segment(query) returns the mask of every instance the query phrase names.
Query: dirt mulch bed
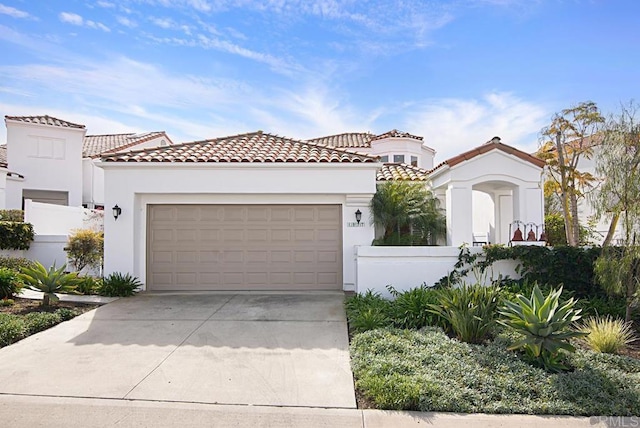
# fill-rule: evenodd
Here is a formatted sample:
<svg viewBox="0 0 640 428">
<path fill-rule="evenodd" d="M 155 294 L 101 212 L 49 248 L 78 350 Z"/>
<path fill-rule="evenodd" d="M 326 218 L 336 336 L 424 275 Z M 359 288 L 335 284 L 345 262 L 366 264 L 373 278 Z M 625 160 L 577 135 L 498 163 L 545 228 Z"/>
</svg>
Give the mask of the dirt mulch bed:
<svg viewBox="0 0 640 428">
<path fill-rule="evenodd" d="M 36 300 L 20 298 L 14 298 L 14 305 L 4 306 L 0 306 L 0 313 L 6 313 L 18 315 L 25 315 L 34 312 L 54 312 L 60 308 L 66 308 L 78 310 L 82 313 L 89 311 L 98 307 L 100 305 L 63 301 L 59 301 L 47 307 L 43 307 L 40 300 Z"/>
</svg>

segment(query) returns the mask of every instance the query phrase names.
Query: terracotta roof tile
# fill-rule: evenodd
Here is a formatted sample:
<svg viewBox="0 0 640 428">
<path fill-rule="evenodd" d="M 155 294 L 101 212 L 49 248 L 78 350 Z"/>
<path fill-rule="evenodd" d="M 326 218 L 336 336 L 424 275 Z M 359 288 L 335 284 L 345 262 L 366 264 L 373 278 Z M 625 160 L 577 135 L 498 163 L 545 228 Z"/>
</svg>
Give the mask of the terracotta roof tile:
<svg viewBox="0 0 640 428">
<path fill-rule="evenodd" d="M 394 129 L 383 134 L 377 135 L 368 132 L 358 133 L 347 133 L 315 138 L 307 141 L 318 144 L 322 144 L 330 147 L 349 148 L 367 148 L 371 147 L 371 142 L 375 140 L 379 140 L 387 138 L 410 138 L 422 141 L 424 137 L 417 136 Z"/>
<path fill-rule="evenodd" d="M 379 169 L 377 173 L 377 181 L 427 181 L 428 171 L 424 169 L 405 164 L 389 163 L 385 163 L 382 168 Z"/>
<path fill-rule="evenodd" d="M 446 160 L 439 164 L 428 173 L 430 173 L 446 165 L 452 167 L 463 162 L 474 158 L 480 155 L 491 151 L 495 149 L 500 150 L 506 153 L 517 157 L 523 160 L 542 168 L 546 165 L 544 161 L 532 155 L 505 144 L 501 143 L 499 137 L 494 137 L 493 139 L 482 145 L 473 149 Z"/>
<path fill-rule="evenodd" d="M 363 154 L 355 153 L 345 150 L 259 132 L 232 136 L 168 146 L 121 152 L 103 155 L 103 162 L 171 162 L 178 163 L 201 162 L 245 162 L 268 163 L 284 162 L 357 163 L 365 162 L 370 163 L 377 162 L 377 158 Z"/>
<path fill-rule="evenodd" d="M 375 135 L 368 133 L 342 133 L 344 134 L 339 134 L 307 140 L 312 143 L 325 145 L 330 147 L 349 148 L 369 148 L 371 140 L 375 138 Z"/>
<path fill-rule="evenodd" d="M 388 138 L 409 138 L 423 141 L 423 136 L 418 136 L 405 132 L 394 129 L 392 130 L 387 132 L 376 136 L 372 139 L 374 140 L 378 140 Z"/>
<path fill-rule="evenodd" d="M 160 137 L 164 137 L 168 142 L 169 145 L 173 143 L 164 131 L 151 132 L 138 134 L 132 133 L 104 135 L 88 135 L 84 137 L 83 146 L 83 157 L 96 157 L 109 152 L 120 151 L 135 145 Z"/>
<path fill-rule="evenodd" d="M 85 129 L 85 125 L 77 124 L 60 119 L 50 116 L 46 115 L 42 116 L 9 116 L 5 115 L 5 119 L 14 121 L 44 125 L 78 129 Z"/>
</svg>

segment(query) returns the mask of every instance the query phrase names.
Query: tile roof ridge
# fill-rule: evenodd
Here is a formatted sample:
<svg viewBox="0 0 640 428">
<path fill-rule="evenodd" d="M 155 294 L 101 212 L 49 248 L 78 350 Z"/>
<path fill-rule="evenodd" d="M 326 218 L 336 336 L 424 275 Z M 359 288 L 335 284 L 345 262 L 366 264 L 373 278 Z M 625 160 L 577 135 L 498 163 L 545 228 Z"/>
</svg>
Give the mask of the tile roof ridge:
<svg viewBox="0 0 640 428">
<path fill-rule="evenodd" d="M 317 143 L 309 140 L 292 140 L 300 143 L 315 147 L 322 148 L 327 150 L 350 154 L 364 157 L 378 160 L 380 156 L 368 154 L 363 152 L 360 152 L 356 150 L 359 147 L 338 147 L 326 145 L 321 143 Z"/>
<path fill-rule="evenodd" d="M 26 119 L 32 120 L 35 119 L 49 119 L 63 123 L 68 125 L 68 127 L 73 128 L 82 129 L 86 129 L 86 126 L 82 124 L 79 124 L 53 116 L 46 114 L 44 115 L 20 116 L 15 116 L 5 115 L 5 119 L 17 121 L 23 121 Z M 33 123 L 48 126 L 59 126 L 57 125 L 50 125 L 46 123 Z M 31 123 L 30 121 L 26 123 Z"/>
<path fill-rule="evenodd" d="M 368 135 L 375 136 L 375 134 L 374 134 L 369 131 L 364 131 L 362 132 L 345 132 L 329 135 L 322 136 L 314 138 L 307 139 L 306 141 L 318 140 L 341 136 L 346 135 Z"/>
<path fill-rule="evenodd" d="M 85 135 L 85 138 L 94 137 L 106 137 L 113 136 L 132 135 L 138 135 L 134 132 L 129 132 L 131 133 L 124 133 L 104 134 L 91 134 Z"/>
</svg>

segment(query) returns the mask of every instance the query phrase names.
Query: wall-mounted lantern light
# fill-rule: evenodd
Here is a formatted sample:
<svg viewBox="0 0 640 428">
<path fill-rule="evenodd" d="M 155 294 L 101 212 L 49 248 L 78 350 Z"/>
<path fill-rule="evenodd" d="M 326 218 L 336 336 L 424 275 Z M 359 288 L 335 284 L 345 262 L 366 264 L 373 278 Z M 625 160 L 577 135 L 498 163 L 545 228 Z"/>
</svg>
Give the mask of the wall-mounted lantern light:
<svg viewBox="0 0 640 428">
<path fill-rule="evenodd" d="M 358 225 L 360 224 L 362 217 L 362 212 L 358 209 L 355 213 L 355 217 Z"/>
<path fill-rule="evenodd" d="M 117 220 L 120 215 L 122 211 L 122 210 L 117 204 L 112 208 L 112 212 L 115 220 Z"/>
</svg>

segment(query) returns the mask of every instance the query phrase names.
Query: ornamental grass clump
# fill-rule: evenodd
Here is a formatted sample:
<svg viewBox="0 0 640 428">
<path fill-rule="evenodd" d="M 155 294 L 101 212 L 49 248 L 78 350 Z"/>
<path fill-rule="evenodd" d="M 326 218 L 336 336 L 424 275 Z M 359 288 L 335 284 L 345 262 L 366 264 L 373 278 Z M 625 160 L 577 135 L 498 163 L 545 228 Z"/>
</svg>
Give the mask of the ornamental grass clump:
<svg viewBox="0 0 640 428">
<path fill-rule="evenodd" d="M 579 330 L 587 335 L 583 338 L 587 344 L 593 351 L 602 353 L 617 354 L 624 349 L 634 340 L 633 331 L 630 323 L 625 323 L 624 321 L 607 316 L 602 318 L 591 317 L 587 319 L 579 326 Z"/>
<path fill-rule="evenodd" d="M 349 324 L 349 330 L 353 333 L 358 333 L 379 328 L 383 328 L 391 325 L 392 321 L 389 315 L 390 309 L 390 301 L 382 297 L 379 293 L 375 293 L 369 290 L 363 294 L 357 294 L 347 299 L 345 303 L 345 307 Z"/>
<path fill-rule="evenodd" d="M 429 305 L 429 311 L 439 316 L 448 329 L 461 341 L 469 343 L 481 343 L 489 337 L 495 325 L 496 315 L 501 293 L 499 287 L 495 286 L 471 285 L 465 285 L 458 288 L 447 288 L 435 290 L 437 303 Z"/>
<path fill-rule="evenodd" d="M 522 334 L 524 338 L 511 345 L 508 349 L 512 350 L 521 349 L 531 362 L 551 372 L 558 372 L 569 369 L 562 363 L 563 355 L 561 351 L 575 352 L 575 347 L 567 341 L 572 338 L 585 336 L 586 333 L 572 329 L 572 324 L 579 320 L 581 310 L 574 308 L 576 301 L 572 298 L 562 303 L 558 300 L 562 292 L 562 286 L 557 290 L 551 290 L 547 296 L 543 295 L 536 283 L 529 299 L 519 293 L 514 301 L 505 300 L 499 311 L 503 318 L 497 322 L 503 325 L 513 329 Z"/>
</svg>

